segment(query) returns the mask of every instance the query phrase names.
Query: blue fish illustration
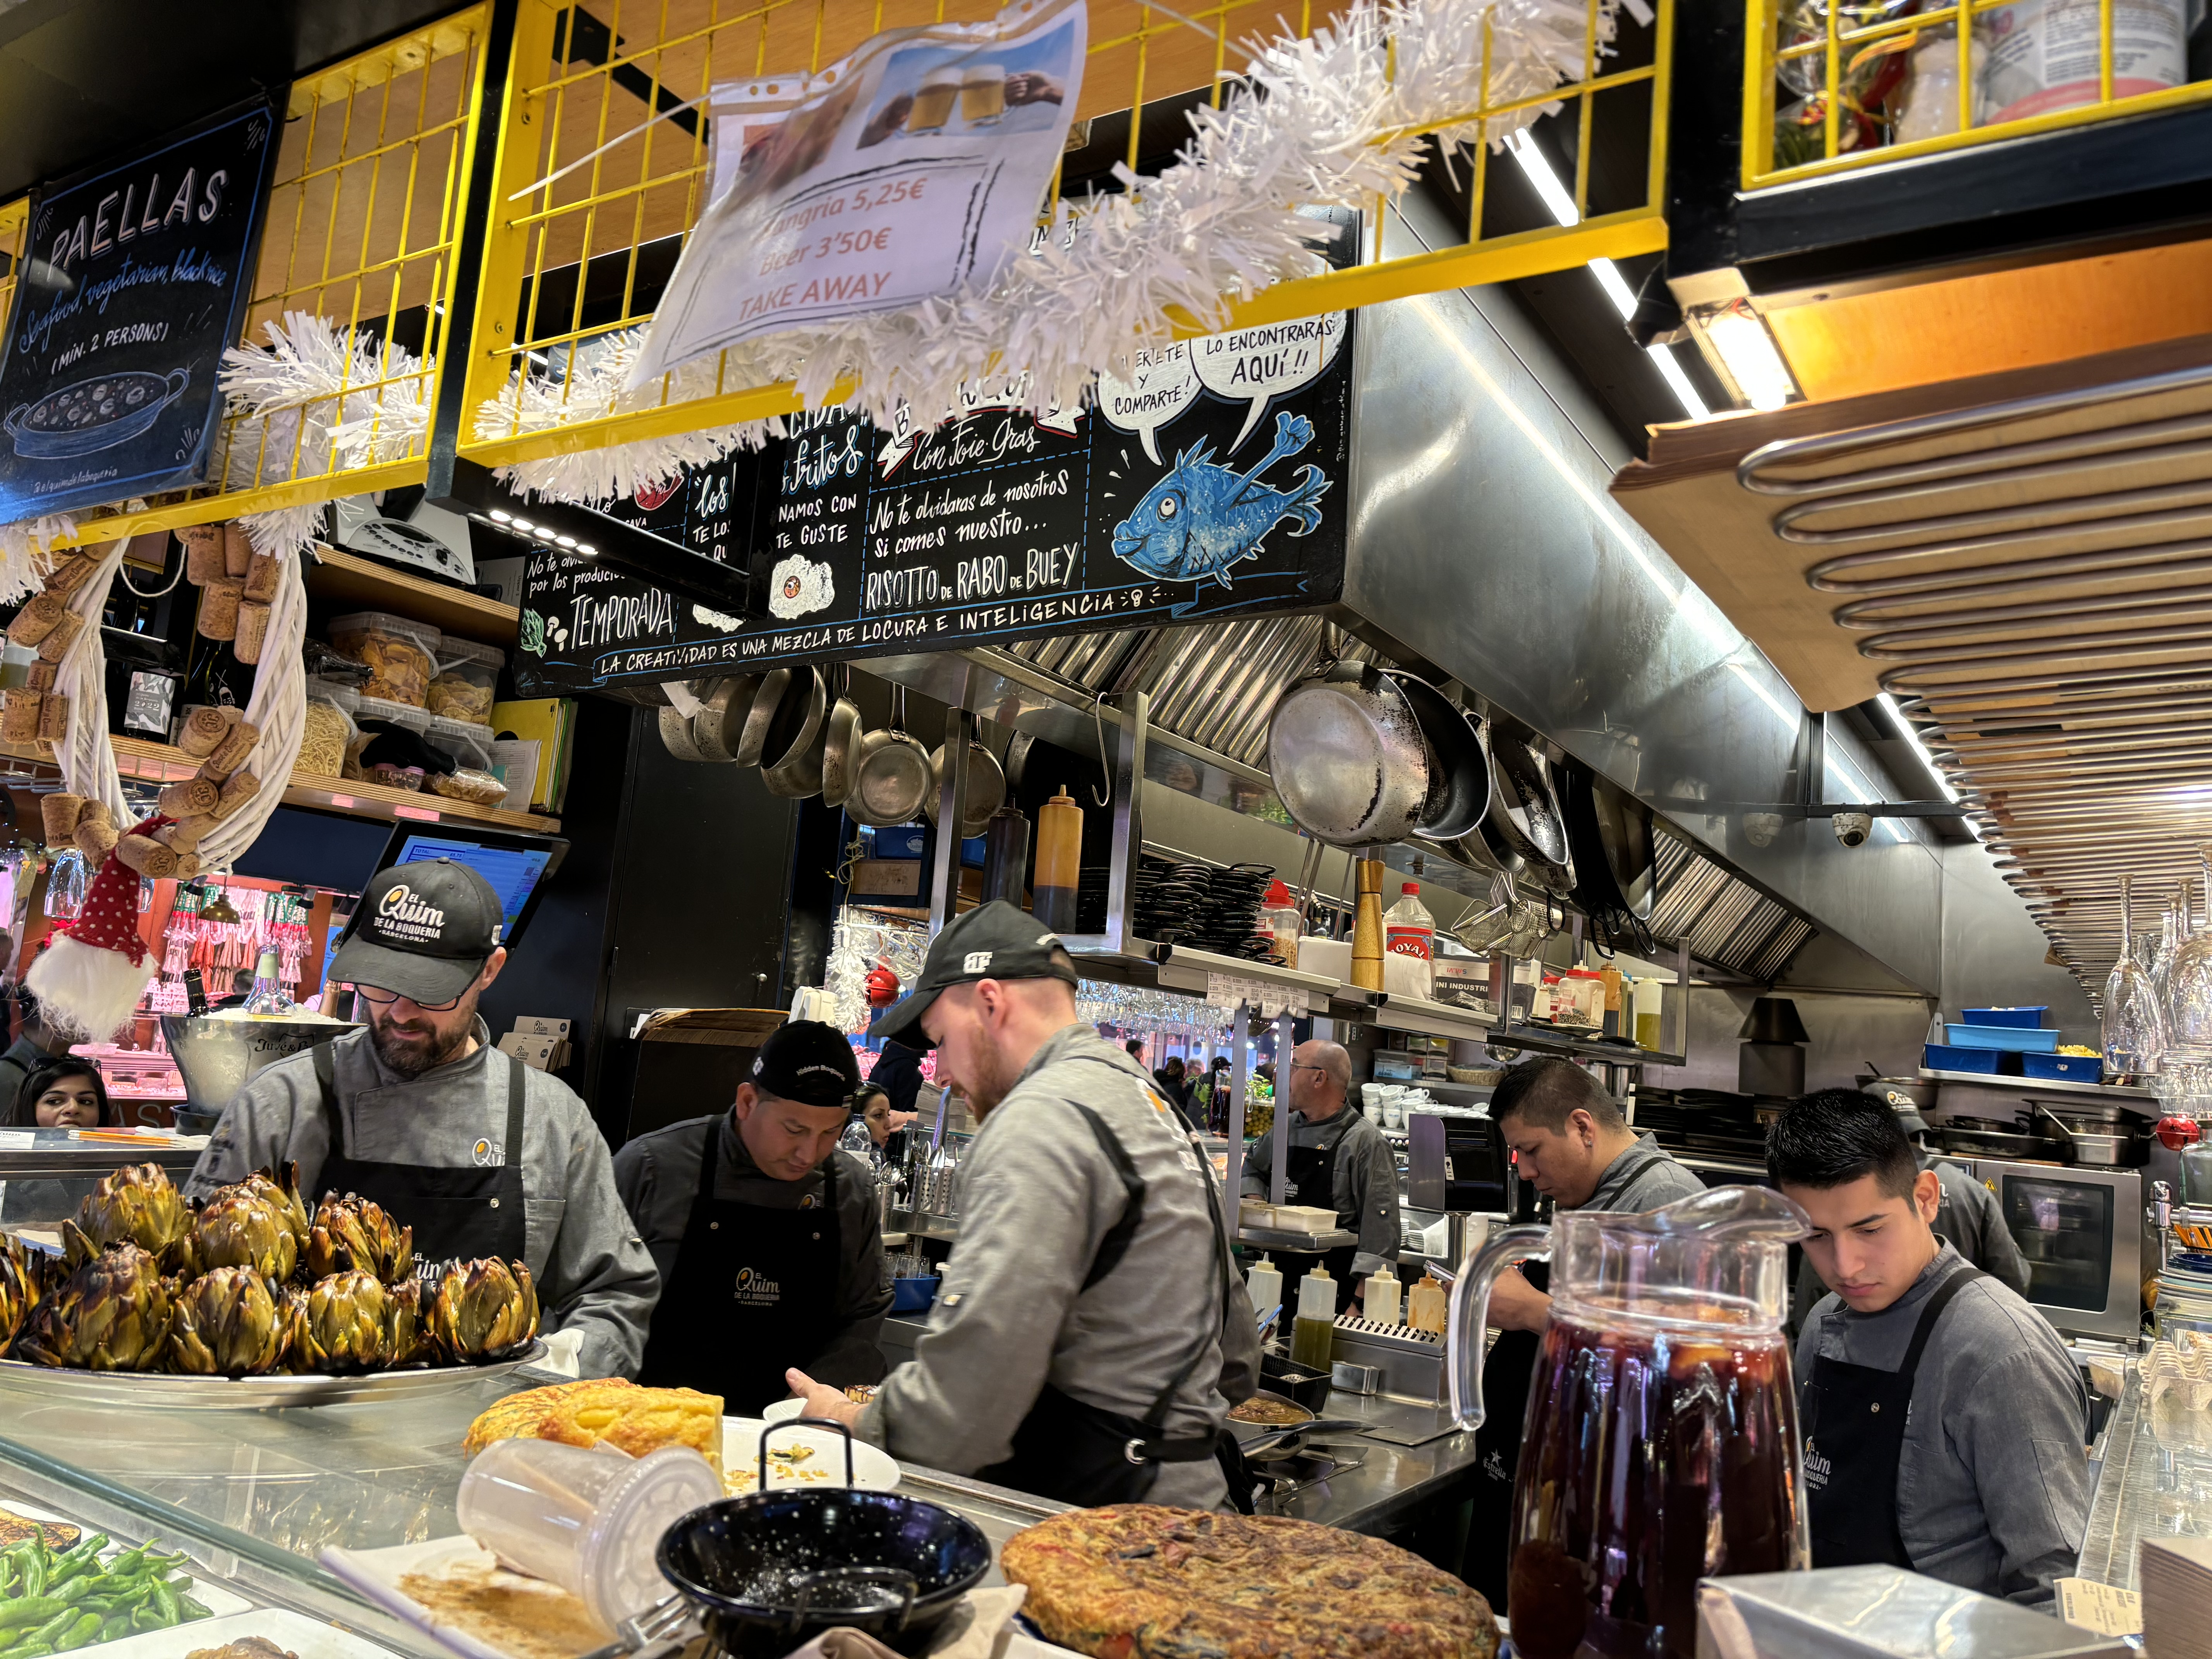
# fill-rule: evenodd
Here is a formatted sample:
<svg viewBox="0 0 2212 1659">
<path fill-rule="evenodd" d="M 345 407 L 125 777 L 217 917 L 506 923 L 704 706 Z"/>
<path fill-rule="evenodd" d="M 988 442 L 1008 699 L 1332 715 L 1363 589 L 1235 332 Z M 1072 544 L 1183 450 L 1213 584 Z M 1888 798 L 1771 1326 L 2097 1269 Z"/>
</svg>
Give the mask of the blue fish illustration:
<svg viewBox="0 0 2212 1659">
<path fill-rule="evenodd" d="M 1229 588 L 1231 564 L 1258 556 L 1264 536 L 1285 519 L 1297 521 L 1292 535 L 1304 535 L 1318 526 L 1322 514 L 1317 501 L 1332 483 L 1313 464 L 1301 467 L 1297 482 L 1287 492 L 1258 482 L 1260 474 L 1275 461 L 1304 449 L 1315 434 L 1307 417 L 1279 412 L 1273 445 L 1246 474 L 1212 461 L 1210 440 L 1178 454 L 1175 465 L 1114 531 L 1112 546 L 1115 555 L 1151 577 L 1200 583 L 1212 578 Z"/>
</svg>

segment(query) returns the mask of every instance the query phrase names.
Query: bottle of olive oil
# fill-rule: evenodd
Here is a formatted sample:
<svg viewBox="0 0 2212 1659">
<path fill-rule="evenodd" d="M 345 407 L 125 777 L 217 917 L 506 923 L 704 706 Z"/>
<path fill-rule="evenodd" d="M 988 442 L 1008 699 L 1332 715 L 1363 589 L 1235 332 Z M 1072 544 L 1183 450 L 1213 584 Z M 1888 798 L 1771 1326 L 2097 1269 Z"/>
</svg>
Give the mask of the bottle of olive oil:
<svg viewBox="0 0 2212 1659">
<path fill-rule="evenodd" d="M 1337 1285 L 1323 1266 L 1316 1265 L 1299 1284 L 1297 1314 L 1293 1325 L 1290 1356 L 1293 1364 L 1320 1371 L 1328 1371 L 1333 1364 L 1333 1338 Z"/>
</svg>

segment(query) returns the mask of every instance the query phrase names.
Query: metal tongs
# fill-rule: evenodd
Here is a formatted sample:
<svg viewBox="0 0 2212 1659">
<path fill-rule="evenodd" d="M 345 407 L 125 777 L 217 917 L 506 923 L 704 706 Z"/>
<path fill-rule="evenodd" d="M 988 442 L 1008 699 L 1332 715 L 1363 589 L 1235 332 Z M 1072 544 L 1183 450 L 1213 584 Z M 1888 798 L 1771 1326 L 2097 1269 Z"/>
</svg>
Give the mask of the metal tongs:
<svg viewBox="0 0 2212 1659">
<path fill-rule="evenodd" d="M 703 1632 L 682 1595 L 672 1593 L 644 1611 L 617 1625 L 617 1640 L 581 1656 L 581 1659 L 657 1659 L 678 1651 Z"/>
</svg>

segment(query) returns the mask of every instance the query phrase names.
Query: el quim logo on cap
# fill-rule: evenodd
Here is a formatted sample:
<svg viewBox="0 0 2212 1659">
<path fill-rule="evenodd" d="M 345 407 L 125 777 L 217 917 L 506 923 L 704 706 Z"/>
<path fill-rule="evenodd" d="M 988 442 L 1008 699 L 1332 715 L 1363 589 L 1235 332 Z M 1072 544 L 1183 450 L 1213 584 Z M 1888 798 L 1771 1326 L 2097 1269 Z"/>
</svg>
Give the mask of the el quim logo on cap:
<svg viewBox="0 0 2212 1659">
<path fill-rule="evenodd" d="M 442 908 L 427 903 L 404 883 L 395 884 L 380 899 L 377 913 L 380 933 L 416 940 L 436 939 L 446 926 L 446 914 Z"/>
</svg>

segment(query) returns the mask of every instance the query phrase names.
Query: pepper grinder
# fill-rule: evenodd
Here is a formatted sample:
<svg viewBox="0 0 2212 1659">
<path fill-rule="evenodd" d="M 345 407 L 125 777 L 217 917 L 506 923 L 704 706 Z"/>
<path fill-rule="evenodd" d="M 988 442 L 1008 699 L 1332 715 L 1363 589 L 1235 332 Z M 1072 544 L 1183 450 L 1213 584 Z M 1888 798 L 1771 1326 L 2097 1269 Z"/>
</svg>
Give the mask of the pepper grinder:
<svg viewBox="0 0 2212 1659">
<path fill-rule="evenodd" d="M 1357 898 L 1352 958 L 1352 983 L 1361 988 L 1379 992 L 1384 988 L 1383 949 L 1384 935 L 1381 902 L 1381 893 L 1384 866 L 1379 860 L 1363 860 L 1357 862 Z"/>
</svg>

